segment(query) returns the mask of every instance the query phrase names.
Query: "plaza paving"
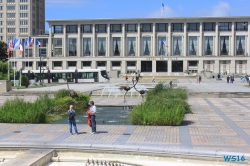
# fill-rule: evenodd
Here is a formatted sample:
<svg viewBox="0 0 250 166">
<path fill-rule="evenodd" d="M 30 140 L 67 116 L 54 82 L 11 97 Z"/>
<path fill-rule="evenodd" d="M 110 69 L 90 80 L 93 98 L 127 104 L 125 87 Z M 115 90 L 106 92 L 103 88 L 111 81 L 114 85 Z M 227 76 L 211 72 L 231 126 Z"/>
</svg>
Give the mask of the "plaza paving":
<svg viewBox="0 0 250 166">
<path fill-rule="evenodd" d="M 230 155 L 245 154 L 246 157 L 250 158 L 250 98 L 219 98 L 201 97 L 197 98 L 191 97 L 188 101 L 194 113 L 186 115 L 182 126 L 155 126 L 113 125 L 97 125 L 97 129 L 98 133 L 94 135 L 90 134 L 90 127 L 85 124 L 77 124 L 80 135 L 70 135 L 67 124 L 8 124 L 2 123 L 0 126 L 0 147 L 35 147 L 58 148 L 95 149 L 123 149 L 139 151 L 178 152 L 199 154 L 204 153 L 214 155 L 219 152 L 235 152 Z M 248 83 L 242 83 L 239 78 L 234 84 L 227 84 L 225 80 L 221 81 L 217 81 L 214 79 L 204 79 L 201 84 L 197 84 L 195 79 L 180 79 L 177 86 L 186 88 L 190 92 L 250 92 L 250 88 L 246 86 Z M 70 88 L 83 92 L 88 92 L 96 89 L 100 89 L 108 84 L 114 86 L 124 84 L 124 80 L 119 79 L 113 82 L 98 84 L 70 84 Z M 93 99 L 97 105 L 104 105 L 123 106 L 123 98 L 107 97 L 95 96 Z M 53 87 L 21 90 L 17 91 L 54 91 L 68 87 L 65 85 L 61 85 Z M 136 105 L 141 102 L 141 97 L 132 98 L 128 97 L 127 100 L 128 105 Z M 22 96 L 25 100 L 30 101 L 35 100 L 36 96 Z M 0 96 L 0 102 L 4 102 L 8 98 L 13 98 L 13 96 Z"/>
</svg>

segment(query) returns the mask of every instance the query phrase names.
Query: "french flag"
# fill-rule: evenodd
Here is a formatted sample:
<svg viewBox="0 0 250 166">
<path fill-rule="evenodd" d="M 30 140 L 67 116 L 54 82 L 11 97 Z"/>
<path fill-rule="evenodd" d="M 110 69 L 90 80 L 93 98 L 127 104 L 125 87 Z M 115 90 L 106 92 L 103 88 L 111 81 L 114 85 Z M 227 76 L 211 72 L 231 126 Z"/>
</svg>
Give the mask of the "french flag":
<svg viewBox="0 0 250 166">
<path fill-rule="evenodd" d="M 10 56 L 10 50 L 12 47 L 12 43 L 8 41 L 7 46 L 7 55 Z"/>
<path fill-rule="evenodd" d="M 20 43 L 19 48 L 19 54 L 21 55 L 23 52 L 22 40 L 20 38 L 20 42 L 18 43 Z"/>
<path fill-rule="evenodd" d="M 164 5 L 162 2 L 162 10 L 165 10 Z"/>
<path fill-rule="evenodd" d="M 168 49 L 168 47 L 165 42 L 165 40 L 164 42 L 162 38 L 161 43 L 161 44 L 166 46 Z"/>
<path fill-rule="evenodd" d="M 36 45 L 38 45 L 42 47 L 43 46 L 36 38 Z"/>
<path fill-rule="evenodd" d="M 29 36 L 28 39 L 27 44 L 28 42 L 28 46 L 32 46 L 34 42 L 34 39 Z"/>
</svg>

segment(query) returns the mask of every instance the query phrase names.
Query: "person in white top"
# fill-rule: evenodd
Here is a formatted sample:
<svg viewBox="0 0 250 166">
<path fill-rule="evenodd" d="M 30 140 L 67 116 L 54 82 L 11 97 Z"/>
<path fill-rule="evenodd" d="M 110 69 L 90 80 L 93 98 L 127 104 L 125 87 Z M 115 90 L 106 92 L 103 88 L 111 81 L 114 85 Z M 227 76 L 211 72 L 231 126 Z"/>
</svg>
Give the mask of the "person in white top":
<svg viewBox="0 0 250 166">
<path fill-rule="evenodd" d="M 90 108 L 90 113 L 92 128 L 92 130 L 91 134 L 96 134 L 96 123 L 95 119 L 96 111 L 96 106 L 95 106 L 93 101 L 91 101 L 89 102 Z"/>
</svg>

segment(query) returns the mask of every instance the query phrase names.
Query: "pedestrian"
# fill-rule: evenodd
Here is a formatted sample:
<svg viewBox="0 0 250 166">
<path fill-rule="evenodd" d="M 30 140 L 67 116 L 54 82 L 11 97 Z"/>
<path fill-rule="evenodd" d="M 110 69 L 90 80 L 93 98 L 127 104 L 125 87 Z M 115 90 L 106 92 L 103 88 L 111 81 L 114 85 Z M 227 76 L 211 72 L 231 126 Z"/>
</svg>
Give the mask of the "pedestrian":
<svg viewBox="0 0 250 166">
<path fill-rule="evenodd" d="M 230 76 L 227 76 L 227 83 L 229 83 Z"/>
<path fill-rule="evenodd" d="M 248 78 L 249 85 L 250 87 L 250 75 Z"/>
<path fill-rule="evenodd" d="M 169 86 L 170 84 L 170 88 L 172 88 L 172 79 L 170 79 Z"/>
<path fill-rule="evenodd" d="M 72 124 L 74 127 L 75 133 L 78 134 L 78 131 L 77 130 L 75 117 L 76 115 L 74 108 L 73 110 L 73 105 L 70 105 L 70 107 L 68 111 L 68 118 L 69 130 L 71 134 L 72 135 L 73 135 L 72 128 Z"/>
<path fill-rule="evenodd" d="M 197 83 L 198 85 L 199 82 L 199 76 L 196 77 Z"/>
<path fill-rule="evenodd" d="M 232 75 L 231 78 L 231 82 L 233 85 L 234 79 L 234 75 Z"/>
<path fill-rule="evenodd" d="M 248 84 L 249 81 L 248 76 L 249 75 L 246 75 L 245 78 Z"/>
<path fill-rule="evenodd" d="M 128 76 L 126 74 L 125 79 L 125 81 L 128 81 Z"/>
<path fill-rule="evenodd" d="M 152 82 L 155 82 L 155 77 L 153 75 Z"/>
<path fill-rule="evenodd" d="M 201 76 L 199 76 L 199 85 L 201 81 Z"/>
<path fill-rule="evenodd" d="M 96 106 L 94 105 L 94 101 L 90 101 L 89 103 L 90 107 L 90 113 L 89 111 L 91 119 L 92 131 L 89 133 L 93 134 L 96 134 L 96 119 L 95 121 L 96 115 Z"/>
</svg>

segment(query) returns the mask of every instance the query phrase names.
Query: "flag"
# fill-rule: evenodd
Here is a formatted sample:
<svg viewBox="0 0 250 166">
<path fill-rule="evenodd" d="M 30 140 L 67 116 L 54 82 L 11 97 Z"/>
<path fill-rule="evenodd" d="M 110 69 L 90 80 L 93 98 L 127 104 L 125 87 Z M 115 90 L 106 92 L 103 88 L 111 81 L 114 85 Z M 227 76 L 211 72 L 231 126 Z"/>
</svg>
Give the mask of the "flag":
<svg viewBox="0 0 250 166">
<path fill-rule="evenodd" d="M 20 40 L 16 39 L 14 39 L 15 41 L 13 45 L 14 45 L 13 48 L 17 50 L 21 49 L 20 48 L 20 44 L 21 38 Z"/>
<path fill-rule="evenodd" d="M 33 45 L 34 41 L 34 39 L 29 36 L 27 41 L 28 43 L 28 47 Z"/>
<path fill-rule="evenodd" d="M 19 54 L 21 55 L 23 51 L 22 40 L 20 39 Z"/>
<path fill-rule="evenodd" d="M 166 46 L 168 49 L 168 47 L 164 41 L 163 40 L 162 38 L 161 43 L 161 44 Z"/>
<path fill-rule="evenodd" d="M 162 10 L 165 10 L 164 5 L 162 2 Z"/>
<path fill-rule="evenodd" d="M 16 43 L 18 40 L 19 39 L 14 38 L 11 45 L 11 48 L 15 49 Z"/>
<path fill-rule="evenodd" d="M 10 48 L 12 47 L 11 42 L 8 41 L 7 44 L 7 55 L 10 56 Z"/>
<path fill-rule="evenodd" d="M 41 46 L 43 46 L 37 39 L 36 40 L 35 44 Z"/>
</svg>

